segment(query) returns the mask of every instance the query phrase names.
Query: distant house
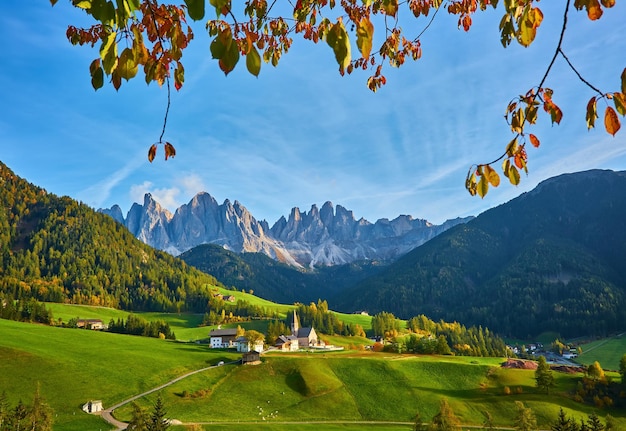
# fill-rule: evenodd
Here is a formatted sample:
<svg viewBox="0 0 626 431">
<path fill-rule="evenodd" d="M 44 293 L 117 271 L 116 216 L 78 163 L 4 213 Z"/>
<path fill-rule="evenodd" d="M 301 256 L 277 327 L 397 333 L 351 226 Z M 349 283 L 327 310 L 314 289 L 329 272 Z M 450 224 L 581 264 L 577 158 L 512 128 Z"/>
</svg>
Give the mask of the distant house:
<svg viewBox="0 0 626 431">
<path fill-rule="evenodd" d="M 242 353 L 254 351 L 261 352 L 264 350 L 264 344 L 262 340 L 258 340 L 253 346 L 244 336 L 236 337 L 235 344 L 238 352 L 242 352 Z"/>
<path fill-rule="evenodd" d="M 564 352 L 562 355 L 563 358 L 566 359 L 572 359 L 578 357 L 578 354 L 573 352 Z"/>
<path fill-rule="evenodd" d="M 78 328 L 82 328 L 94 330 L 101 330 L 105 329 L 105 326 L 102 320 L 98 319 L 78 319 L 76 325 Z"/>
<path fill-rule="evenodd" d="M 86 403 L 82 406 L 82 410 L 86 412 L 91 414 L 100 412 L 105 409 L 103 409 L 102 401 L 100 400 L 91 400 Z"/>
<path fill-rule="evenodd" d="M 242 364 L 245 365 L 252 365 L 260 363 L 260 353 L 256 351 L 252 350 L 254 351 L 247 352 L 243 354 L 242 359 Z"/>
<path fill-rule="evenodd" d="M 297 351 L 299 348 L 298 338 L 294 336 L 288 335 L 290 336 L 280 335 L 277 339 L 275 346 L 280 350 L 286 352 L 290 352 Z"/>
<path fill-rule="evenodd" d="M 224 300 L 222 301 L 231 302 L 235 302 L 236 299 L 235 296 L 231 295 L 224 295 L 220 293 L 216 293 L 213 296 L 216 298 Z"/>
<path fill-rule="evenodd" d="M 211 348 L 232 348 L 236 347 L 235 341 L 237 337 L 237 328 L 227 328 L 225 329 L 217 329 L 211 330 L 209 334 L 210 340 L 210 344 Z"/>
</svg>

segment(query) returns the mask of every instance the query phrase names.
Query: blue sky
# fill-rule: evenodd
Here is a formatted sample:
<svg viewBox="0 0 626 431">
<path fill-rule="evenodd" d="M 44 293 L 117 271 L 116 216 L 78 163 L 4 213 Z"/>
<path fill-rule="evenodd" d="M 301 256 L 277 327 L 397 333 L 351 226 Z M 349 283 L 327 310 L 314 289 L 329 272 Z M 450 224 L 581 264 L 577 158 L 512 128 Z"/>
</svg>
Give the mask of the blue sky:
<svg viewBox="0 0 626 431">
<path fill-rule="evenodd" d="M 271 224 L 295 206 L 305 211 L 328 200 L 354 211 L 355 217 L 372 221 L 407 214 L 436 223 L 459 216 L 475 215 L 533 188 L 542 180 L 563 173 L 596 168 L 626 170 L 626 129 L 611 137 L 601 127 L 588 132 L 584 120 L 586 101 L 593 95 L 559 58 L 545 86 L 555 89 L 555 100 L 565 113 L 561 125 L 552 127 L 545 115 L 532 130 L 542 140 L 540 149 L 528 148 L 530 173 L 517 188 L 505 183 L 482 199 L 468 195 L 463 184 L 470 164 L 491 161 L 500 154 L 512 136 L 503 118 L 508 101 L 539 83 L 556 45 L 564 2 L 539 2 L 545 16 L 534 45 L 525 49 L 515 43 L 505 50 L 500 44 L 498 26 L 503 9 L 476 14 L 469 34 L 456 29 L 456 18 L 442 11 L 422 38 L 423 58 L 395 70 L 386 66 L 387 85 L 375 94 L 366 89 L 366 73 L 340 77 L 331 49 L 324 42 L 316 45 L 298 39 L 276 69 L 264 64 L 258 79 L 248 74 L 243 62 L 226 78 L 209 55 L 209 39 L 201 22 L 194 26 L 196 36 L 183 58 L 187 79 L 181 92 L 174 92 L 165 139 L 177 147 L 177 157 L 164 162 L 162 148 L 152 164 L 147 161 L 147 150 L 160 136 L 166 102 L 166 90 L 137 78 L 116 91 L 109 85 L 94 93 L 88 72 L 89 63 L 98 55 L 97 48 L 71 46 L 64 36 L 68 24 L 83 24 L 86 16 L 62 0 L 52 9 L 48 0 L 3 0 L 0 4 L 0 38 L 4 41 L 0 72 L 3 104 L 0 119 L 0 159 L 19 175 L 53 193 L 69 196 L 96 208 L 120 205 L 124 213 L 147 192 L 171 211 L 204 190 L 221 202 L 238 200 L 259 220 L 265 219 Z M 619 77 L 626 64 L 626 4 L 619 2 L 597 22 L 590 22 L 584 14 L 571 9 L 563 49 L 585 77 L 603 91 L 619 91 Z"/>
</svg>

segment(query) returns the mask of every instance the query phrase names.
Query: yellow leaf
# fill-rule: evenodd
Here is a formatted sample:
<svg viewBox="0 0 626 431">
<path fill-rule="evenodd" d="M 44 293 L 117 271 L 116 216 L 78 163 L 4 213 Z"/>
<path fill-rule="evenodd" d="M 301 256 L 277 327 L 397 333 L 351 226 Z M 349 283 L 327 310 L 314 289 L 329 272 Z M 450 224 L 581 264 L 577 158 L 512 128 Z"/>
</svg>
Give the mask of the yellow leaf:
<svg viewBox="0 0 626 431">
<path fill-rule="evenodd" d="M 349 38 L 342 21 L 339 19 L 335 24 L 331 26 L 326 36 L 327 44 L 333 49 L 337 63 L 338 63 L 342 72 L 351 62 L 351 52 Z"/>
<path fill-rule="evenodd" d="M 626 94 L 622 93 L 614 93 L 613 96 L 613 100 L 617 111 L 620 115 L 625 116 L 626 114 Z"/>
<path fill-rule="evenodd" d="M 482 198 L 488 193 L 489 184 L 485 176 L 483 175 L 478 183 L 477 188 L 476 190 L 478 195 Z"/>
<path fill-rule="evenodd" d="M 357 27 L 357 46 L 359 49 L 363 58 L 368 58 L 370 54 L 372 47 L 373 35 L 374 31 L 374 27 L 369 18 L 365 17 L 358 22 Z"/>
<path fill-rule="evenodd" d="M 626 94 L 626 68 L 625 68 L 622 73 L 621 76 L 621 92 L 624 94 Z"/>
<path fill-rule="evenodd" d="M 606 108 L 604 120 L 605 127 L 608 133 L 614 136 L 620 129 L 621 125 L 616 112 L 612 107 L 609 106 Z"/>
<path fill-rule="evenodd" d="M 498 174 L 491 166 L 487 165 L 485 167 L 484 173 L 484 177 L 486 177 L 490 184 L 494 187 L 498 187 L 500 183 L 500 178 Z"/>
</svg>

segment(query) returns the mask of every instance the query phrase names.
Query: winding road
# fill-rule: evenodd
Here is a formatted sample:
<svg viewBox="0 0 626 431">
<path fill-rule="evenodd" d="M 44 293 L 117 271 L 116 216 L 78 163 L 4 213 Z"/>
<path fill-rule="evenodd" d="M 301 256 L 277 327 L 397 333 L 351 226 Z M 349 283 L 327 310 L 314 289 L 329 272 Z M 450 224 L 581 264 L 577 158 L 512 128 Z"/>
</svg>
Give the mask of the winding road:
<svg viewBox="0 0 626 431">
<path fill-rule="evenodd" d="M 102 411 L 101 415 L 103 419 L 115 427 L 117 431 L 125 430 L 129 424 L 118 420 L 113 417 L 113 411 L 129 403 L 173 384 L 190 376 L 219 366 L 220 365 L 213 365 L 184 374 L 164 384 L 137 395 L 125 400 Z M 236 363 L 237 361 L 231 363 Z"/>
</svg>

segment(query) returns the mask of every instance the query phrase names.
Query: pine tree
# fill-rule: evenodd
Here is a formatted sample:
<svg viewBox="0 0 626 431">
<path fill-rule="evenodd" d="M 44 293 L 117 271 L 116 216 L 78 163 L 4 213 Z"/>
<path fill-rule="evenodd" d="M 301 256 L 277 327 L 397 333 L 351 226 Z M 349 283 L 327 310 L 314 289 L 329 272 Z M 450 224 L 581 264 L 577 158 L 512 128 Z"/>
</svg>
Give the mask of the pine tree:
<svg viewBox="0 0 626 431">
<path fill-rule="evenodd" d="M 559 415 L 556 423 L 550 427 L 552 431 L 576 431 L 577 429 L 576 425 L 569 419 L 565 413 L 562 408 L 560 408 Z"/>
<path fill-rule="evenodd" d="M 148 419 L 146 416 L 146 411 L 137 404 L 133 402 L 132 405 L 133 410 L 131 419 L 127 427 L 128 430 L 139 431 L 148 431 Z"/>
<path fill-rule="evenodd" d="M 432 421 L 432 425 L 431 429 L 434 431 L 461 431 L 460 422 L 454 413 L 447 400 L 448 399 L 443 398 L 440 403 L 440 411 L 433 417 Z"/>
<path fill-rule="evenodd" d="M 52 425 L 53 417 L 52 410 L 44 401 L 40 394 L 40 388 L 38 383 L 33 400 L 33 404 L 30 408 L 28 417 L 29 429 L 31 431 L 52 431 Z"/>
<path fill-rule="evenodd" d="M 540 356 L 538 360 L 538 365 L 537 369 L 535 373 L 536 386 L 541 389 L 545 389 L 547 394 L 549 394 L 550 388 L 555 386 L 554 379 L 551 369 L 544 356 Z"/>
<path fill-rule="evenodd" d="M 519 401 L 515 401 L 517 412 L 515 422 L 515 429 L 518 431 L 533 431 L 537 430 L 536 418 L 534 414 L 530 408 L 525 407 L 523 403 Z"/>
<path fill-rule="evenodd" d="M 160 393 L 155 403 L 152 413 L 148 422 L 148 431 L 163 431 L 169 429 L 169 422 L 166 418 L 166 412 Z"/>
<path fill-rule="evenodd" d="M 596 413 L 592 412 L 588 417 L 587 423 L 590 431 L 603 431 L 605 430 L 605 426 L 601 423 L 600 419 Z"/>
</svg>

